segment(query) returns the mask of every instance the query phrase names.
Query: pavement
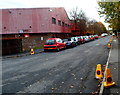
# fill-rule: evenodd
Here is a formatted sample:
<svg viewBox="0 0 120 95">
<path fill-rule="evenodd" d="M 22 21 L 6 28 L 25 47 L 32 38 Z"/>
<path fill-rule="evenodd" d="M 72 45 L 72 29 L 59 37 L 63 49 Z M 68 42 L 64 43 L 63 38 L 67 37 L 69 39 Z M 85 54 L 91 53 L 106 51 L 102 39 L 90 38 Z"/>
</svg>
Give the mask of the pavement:
<svg viewBox="0 0 120 95">
<path fill-rule="evenodd" d="M 5 55 L 1 57 L 3 58 L 12 58 L 19 57 L 26 56 L 30 55 L 30 50 L 29 52 L 24 52 L 15 54 Z M 34 50 L 35 54 L 38 54 L 43 52 L 45 50 L 42 48 L 40 49 L 36 49 Z"/>
<path fill-rule="evenodd" d="M 108 88 L 106 88 L 104 86 L 103 90 L 104 88 L 102 95 L 120 95 L 120 85 L 119 74 L 120 68 L 119 70 L 120 66 L 120 60 L 119 56 L 120 48 L 120 43 L 118 39 L 116 38 L 114 38 L 112 42 L 110 53 L 109 59 L 108 62 L 108 69 L 109 67 L 112 75 L 112 79 L 114 83 L 115 81 L 116 85 Z"/>
</svg>

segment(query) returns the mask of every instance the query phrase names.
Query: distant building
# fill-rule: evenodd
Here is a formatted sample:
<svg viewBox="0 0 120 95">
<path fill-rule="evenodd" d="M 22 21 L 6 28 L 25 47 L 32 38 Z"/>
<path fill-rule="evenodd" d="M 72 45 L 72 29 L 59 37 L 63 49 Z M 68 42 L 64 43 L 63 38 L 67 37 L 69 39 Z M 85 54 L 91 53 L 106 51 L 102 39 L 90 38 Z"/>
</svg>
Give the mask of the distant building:
<svg viewBox="0 0 120 95">
<path fill-rule="evenodd" d="M 66 12 L 64 8 L 60 7 L 61 8 L 29 8 L 5 9 L 0 9 L 0 14 L 2 14 L 2 20 L 2 27 L 0 27 L 0 31 L 1 29 L 0 35 L 2 35 L 1 39 L 2 41 L 2 50 L 3 54 L 8 54 L 21 52 L 30 50 L 30 48 L 33 48 L 42 46 L 47 38 L 54 37 L 66 38 L 71 36 L 71 23 Z"/>
</svg>

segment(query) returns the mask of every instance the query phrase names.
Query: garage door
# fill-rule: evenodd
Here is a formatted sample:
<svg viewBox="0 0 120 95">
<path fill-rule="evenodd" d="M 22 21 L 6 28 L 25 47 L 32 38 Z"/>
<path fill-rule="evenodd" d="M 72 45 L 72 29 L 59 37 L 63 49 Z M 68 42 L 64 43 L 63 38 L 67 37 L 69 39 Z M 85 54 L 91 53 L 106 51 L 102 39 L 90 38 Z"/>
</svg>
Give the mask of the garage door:
<svg viewBox="0 0 120 95">
<path fill-rule="evenodd" d="M 18 53 L 22 51 L 22 43 L 21 39 L 14 39 L 10 40 L 2 40 L 2 55 L 13 54 Z"/>
</svg>

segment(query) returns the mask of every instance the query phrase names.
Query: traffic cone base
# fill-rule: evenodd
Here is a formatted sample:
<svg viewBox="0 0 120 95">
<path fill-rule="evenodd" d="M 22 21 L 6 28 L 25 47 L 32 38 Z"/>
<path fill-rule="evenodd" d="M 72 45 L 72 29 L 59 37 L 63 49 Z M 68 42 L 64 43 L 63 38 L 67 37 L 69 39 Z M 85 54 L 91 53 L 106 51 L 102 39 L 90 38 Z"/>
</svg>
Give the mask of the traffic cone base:
<svg viewBox="0 0 120 95">
<path fill-rule="evenodd" d="M 115 82 L 109 83 L 109 84 L 106 82 L 104 82 L 104 87 L 109 87 L 115 85 Z"/>
</svg>

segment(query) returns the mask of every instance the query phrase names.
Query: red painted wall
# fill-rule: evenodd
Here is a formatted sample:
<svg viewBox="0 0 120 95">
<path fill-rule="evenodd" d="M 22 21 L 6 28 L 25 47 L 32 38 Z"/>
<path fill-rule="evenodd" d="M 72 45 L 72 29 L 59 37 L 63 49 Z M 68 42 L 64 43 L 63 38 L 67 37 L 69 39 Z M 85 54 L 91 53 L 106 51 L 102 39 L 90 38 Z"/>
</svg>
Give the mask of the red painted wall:
<svg viewBox="0 0 120 95">
<path fill-rule="evenodd" d="M 0 30 L 2 30 L 2 32 L 0 32 L 0 34 L 15 34 L 22 33 L 23 31 L 19 31 L 21 30 L 25 30 L 24 31 L 24 33 L 51 33 L 49 32 L 54 33 L 71 33 L 71 31 L 70 27 L 60 26 L 58 24 L 58 20 L 60 20 L 70 25 L 70 21 L 66 12 L 64 8 L 22 8 L 20 9 L 0 9 L 0 10 L 2 14 L 2 27 L 0 27 Z M 56 24 L 52 24 L 52 17 L 56 18 Z"/>
</svg>

